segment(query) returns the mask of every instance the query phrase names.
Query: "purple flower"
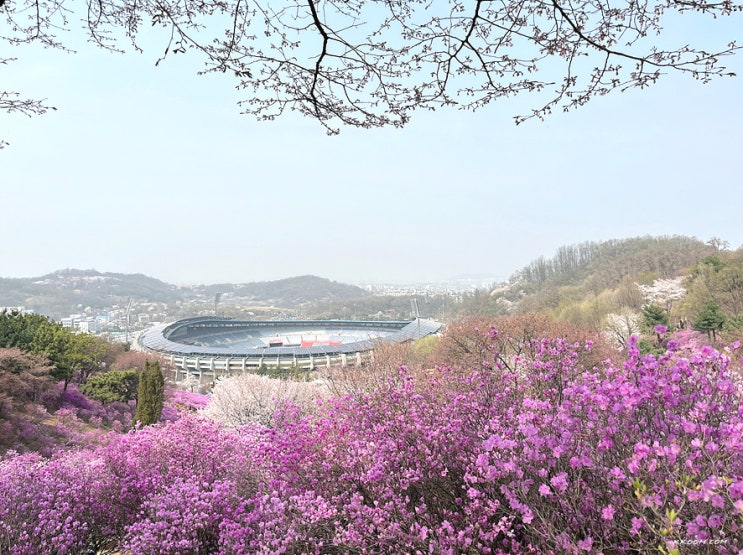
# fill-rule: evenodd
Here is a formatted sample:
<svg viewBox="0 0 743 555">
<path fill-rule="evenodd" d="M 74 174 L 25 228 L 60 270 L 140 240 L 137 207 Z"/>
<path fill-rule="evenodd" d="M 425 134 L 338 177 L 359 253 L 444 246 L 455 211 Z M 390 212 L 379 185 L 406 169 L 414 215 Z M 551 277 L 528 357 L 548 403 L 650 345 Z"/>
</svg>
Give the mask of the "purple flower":
<svg viewBox="0 0 743 555">
<path fill-rule="evenodd" d="M 566 491 L 568 486 L 567 476 L 567 472 L 562 472 L 554 476 L 550 481 L 551 485 L 559 492 L 562 493 Z"/>
<path fill-rule="evenodd" d="M 725 537 L 729 554 L 743 549 L 739 517 L 743 512 L 743 391 L 736 378 L 741 362 L 713 349 L 702 350 L 679 337 L 680 349 L 660 357 L 641 357 L 634 347 L 623 361 L 607 359 L 598 368 L 583 364 L 581 348 L 565 340 L 540 339 L 522 346 L 518 375 L 493 360 L 511 360 L 504 333 L 479 337 L 481 355 L 456 370 L 439 366 L 420 380 L 409 372 L 344 397 L 328 399 L 311 415 L 286 407 L 268 426 L 253 424 L 235 430 L 179 410 L 174 422 L 107 437 L 96 446 L 48 458 L 7 453 L 0 458 L 0 541 L 9 553 L 84 552 L 86 545 L 120 537 L 116 551 L 146 553 L 222 552 L 231 554 L 320 552 L 539 553 L 598 552 L 602 546 L 616 545 L 618 550 L 653 551 L 661 539 L 640 515 L 656 520 L 667 508 L 685 506 L 674 525 L 674 538 L 685 531 L 689 539 Z M 80 425 L 78 408 L 67 408 L 68 431 Z M 1 421 L 0 439 L 23 426 Z M 483 357 L 492 363 L 486 373 L 480 369 Z"/>
<path fill-rule="evenodd" d="M 605 520 L 613 520 L 615 514 L 615 510 L 611 504 L 610 504 L 602 509 L 602 518 Z"/>
</svg>

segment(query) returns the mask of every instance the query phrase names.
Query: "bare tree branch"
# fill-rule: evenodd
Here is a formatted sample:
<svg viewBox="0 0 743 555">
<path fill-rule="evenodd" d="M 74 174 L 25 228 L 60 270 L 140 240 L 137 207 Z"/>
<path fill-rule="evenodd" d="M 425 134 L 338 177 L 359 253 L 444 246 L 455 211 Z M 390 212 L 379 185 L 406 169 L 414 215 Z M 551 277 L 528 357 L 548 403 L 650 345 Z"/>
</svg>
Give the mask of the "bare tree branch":
<svg viewBox="0 0 743 555">
<path fill-rule="evenodd" d="M 735 37 L 727 37 L 723 47 L 669 45 L 663 27 L 683 17 L 703 18 L 708 25 L 722 18 L 742 18 L 742 0 L 707 3 L 703 0 L 643 0 L 635 3 L 618 0 L 408 0 L 156 0 L 87 0 L 87 10 L 79 16 L 69 0 L 8 0 L 0 10 L 7 22 L 0 40 L 10 44 L 37 43 L 54 48 L 69 49 L 65 33 L 77 27 L 77 19 L 83 19 L 89 41 L 105 49 L 141 49 L 140 41 L 146 27 L 165 29 L 162 59 L 175 53 L 198 57 L 206 64 L 200 73 L 229 72 L 245 96 L 240 103 L 245 113 L 270 121 L 290 109 L 317 120 L 332 134 L 341 126 L 374 127 L 405 125 L 414 111 L 452 105 L 469 110 L 480 109 L 496 99 L 528 93 L 534 96 L 535 109 L 514 118 L 517 123 L 533 117 L 542 119 L 557 107 L 568 111 L 611 91 L 650 86 L 669 73 L 687 74 L 703 82 L 733 74 L 720 63 L 723 57 L 740 51 Z"/>
<path fill-rule="evenodd" d="M 55 110 L 57 108 L 47 105 L 45 99 L 38 100 L 23 98 L 18 92 L 4 91 L 0 91 L 0 112 L 13 113 L 20 113 L 30 117 L 31 116 L 44 114 L 49 110 Z M 0 58 L 0 65 L 5 65 L 16 60 L 12 58 Z M 0 149 L 5 148 L 9 143 L 0 138 Z"/>
</svg>

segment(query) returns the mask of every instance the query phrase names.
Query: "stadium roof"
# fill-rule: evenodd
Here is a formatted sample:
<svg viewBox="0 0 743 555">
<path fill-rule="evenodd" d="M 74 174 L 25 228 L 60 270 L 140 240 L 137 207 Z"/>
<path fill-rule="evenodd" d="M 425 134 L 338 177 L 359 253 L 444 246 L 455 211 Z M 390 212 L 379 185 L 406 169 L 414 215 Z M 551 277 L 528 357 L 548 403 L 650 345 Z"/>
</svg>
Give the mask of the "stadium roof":
<svg viewBox="0 0 743 555">
<path fill-rule="evenodd" d="M 425 319 L 406 321 L 304 320 L 238 320 L 210 317 L 199 317 L 155 326 L 139 335 L 138 344 L 144 349 L 165 354 L 218 357 L 291 356 L 323 355 L 343 353 L 353 353 L 370 350 L 379 341 L 398 343 L 418 339 L 438 332 L 444 324 Z M 294 345 L 278 344 L 281 337 L 321 334 L 327 336 L 327 340 L 304 340 Z"/>
</svg>

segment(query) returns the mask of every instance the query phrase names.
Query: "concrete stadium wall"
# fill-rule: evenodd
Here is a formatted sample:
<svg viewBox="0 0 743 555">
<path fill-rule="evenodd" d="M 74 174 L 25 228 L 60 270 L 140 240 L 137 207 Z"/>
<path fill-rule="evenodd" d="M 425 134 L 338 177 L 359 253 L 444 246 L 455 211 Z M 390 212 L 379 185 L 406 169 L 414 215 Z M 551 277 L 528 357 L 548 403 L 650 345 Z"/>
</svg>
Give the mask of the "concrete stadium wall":
<svg viewBox="0 0 743 555">
<path fill-rule="evenodd" d="M 352 353 L 337 353 L 322 355 L 285 355 L 253 357 L 239 357 L 195 356 L 170 354 L 166 356 L 170 361 L 174 370 L 173 380 L 178 381 L 183 381 L 190 378 L 197 378 L 200 384 L 214 382 L 217 378 L 238 375 L 244 373 L 256 373 L 262 366 L 275 370 L 290 370 L 294 369 L 311 370 L 324 366 L 339 365 L 345 366 L 352 365 L 360 366 L 365 359 L 372 357 L 372 350 Z"/>
</svg>

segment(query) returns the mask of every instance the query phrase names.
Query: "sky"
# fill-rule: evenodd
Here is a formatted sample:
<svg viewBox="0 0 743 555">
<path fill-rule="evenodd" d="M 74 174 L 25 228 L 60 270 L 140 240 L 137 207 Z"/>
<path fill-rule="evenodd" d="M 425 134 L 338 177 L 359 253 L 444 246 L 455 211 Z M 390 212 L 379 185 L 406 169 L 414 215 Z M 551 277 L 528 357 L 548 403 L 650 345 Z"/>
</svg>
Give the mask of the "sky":
<svg viewBox="0 0 743 555">
<path fill-rule="evenodd" d="M 348 284 L 440 282 L 467 275 L 502 281 L 540 256 L 550 258 L 561 245 L 643 236 L 684 235 L 706 241 L 716 236 L 738 249 L 743 243 L 743 53 L 725 61 L 740 76 L 702 84 L 687 77 L 669 76 L 647 90 L 612 94 L 593 100 L 579 110 L 516 126 L 511 118 L 528 106 L 528 99 L 503 100 L 473 113 L 453 109 L 416 113 L 405 129 L 342 129 L 339 136 L 328 136 L 319 124 L 292 113 L 267 123 L 240 114 L 238 93 L 220 76 L 196 76 L 200 64 L 183 56 L 154 67 L 159 51 L 114 55 L 86 48 L 74 55 L 36 48 L 11 52 L 19 61 L 0 67 L 0 87 L 47 100 L 58 109 L 38 117 L 0 114 L 0 137 L 11 144 L 0 152 L 0 277 L 35 277 L 66 268 L 143 274 L 179 285 L 263 281 L 312 274 Z M 718 28 L 710 24 L 676 29 L 689 42 L 722 39 Z M 741 18 L 725 30 L 743 40 Z"/>
</svg>

